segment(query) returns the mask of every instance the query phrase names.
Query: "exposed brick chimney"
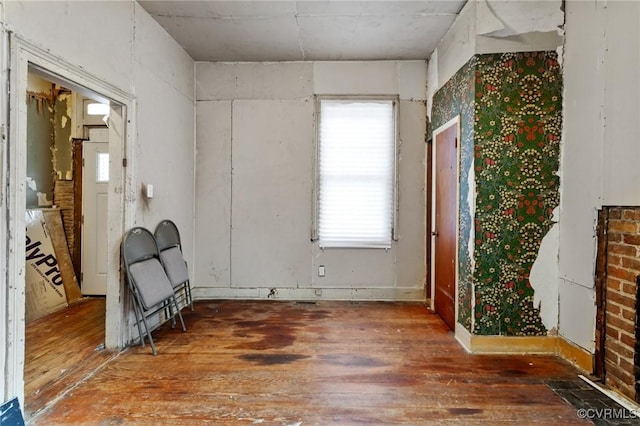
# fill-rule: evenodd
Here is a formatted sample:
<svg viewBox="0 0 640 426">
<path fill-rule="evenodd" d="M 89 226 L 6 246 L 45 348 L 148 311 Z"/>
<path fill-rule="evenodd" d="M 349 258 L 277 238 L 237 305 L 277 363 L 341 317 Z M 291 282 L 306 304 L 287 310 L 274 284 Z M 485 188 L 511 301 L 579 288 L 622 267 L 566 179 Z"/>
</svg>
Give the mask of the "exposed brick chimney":
<svg viewBox="0 0 640 426">
<path fill-rule="evenodd" d="M 637 282 L 640 274 L 640 208 L 630 207 L 612 207 L 609 211 L 607 257 L 606 302 L 605 313 L 605 372 L 606 384 L 632 399 L 637 400 L 640 393 L 640 346 L 638 342 L 640 334 L 640 326 L 638 316 L 639 295 Z"/>
</svg>

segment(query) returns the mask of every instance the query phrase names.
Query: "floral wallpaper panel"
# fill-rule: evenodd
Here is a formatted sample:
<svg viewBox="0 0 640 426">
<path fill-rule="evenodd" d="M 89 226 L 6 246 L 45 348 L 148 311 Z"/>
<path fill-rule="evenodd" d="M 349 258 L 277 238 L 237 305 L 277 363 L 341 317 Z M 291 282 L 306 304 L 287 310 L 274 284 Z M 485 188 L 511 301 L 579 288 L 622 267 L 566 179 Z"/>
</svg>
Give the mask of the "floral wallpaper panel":
<svg viewBox="0 0 640 426">
<path fill-rule="evenodd" d="M 547 332 L 540 318 L 539 307 L 534 306 L 529 274 L 542 240 L 552 225 L 552 212 L 559 202 L 559 147 L 562 117 L 562 85 L 561 72 L 555 52 L 529 52 L 483 55 L 475 56 L 435 94 L 432 115 L 433 128 L 437 128 L 459 114 L 461 118 L 460 171 L 459 275 L 458 320 L 468 330 L 481 335 L 543 335 Z M 469 174 L 472 166 L 475 184 L 475 212 L 469 209 Z M 473 245 L 473 259 L 468 258 L 470 238 Z"/>
<path fill-rule="evenodd" d="M 476 179 L 475 246 L 474 255 L 476 267 L 474 273 L 475 306 L 474 311 L 474 333 L 485 335 L 544 335 L 547 331 L 541 321 L 539 309 L 533 302 L 533 290 L 529 281 L 529 274 L 538 254 L 542 239 L 553 225 L 552 212 L 559 202 L 559 180 L 558 175 L 562 113 L 562 80 L 556 52 L 527 52 L 477 56 L 474 129 L 474 166 Z"/>
</svg>

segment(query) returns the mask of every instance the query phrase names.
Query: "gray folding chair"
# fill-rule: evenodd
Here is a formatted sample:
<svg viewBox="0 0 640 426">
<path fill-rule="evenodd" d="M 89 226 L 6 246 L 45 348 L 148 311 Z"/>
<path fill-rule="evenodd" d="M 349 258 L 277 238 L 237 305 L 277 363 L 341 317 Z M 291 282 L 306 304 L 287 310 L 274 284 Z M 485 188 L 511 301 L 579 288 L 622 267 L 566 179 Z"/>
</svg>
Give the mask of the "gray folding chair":
<svg viewBox="0 0 640 426">
<path fill-rule="evenodd" d="M 189 279 L 187 265 L 182 252 L 180 235 L 177 226 L 170 220 L 163 220 L 156 227 L 154 234 L 160 254 L 160 258 L 176 294 L 177 295 L 183 292 L 185 305 L 189 305 L 193 312 L 194 308 Z"/>
<path fill-rule="evenodd" d="M 186 331 L 183 319 L 177 304 L 172 286 L 160 261 L 158 248 L 154 237 L 147 229 L 140 227 L 135 227 L 125 234 L 121 247 L 123 260 L 127 273 L 129 288 L 132 296 L 136 321 L 140 337 L 141 345 L 144 346 L 144 338 L 148 336 L 153 355 L 157 355 L 151 332 L 170 319 L 174 324 L 176 315 L 179 319 L 183 330 Z M 157 316 L 157 322 L 153 328 L 149 328 L 149 318 Z M 144 333 L 141 327 L 144 326 Z"/>
</svg>

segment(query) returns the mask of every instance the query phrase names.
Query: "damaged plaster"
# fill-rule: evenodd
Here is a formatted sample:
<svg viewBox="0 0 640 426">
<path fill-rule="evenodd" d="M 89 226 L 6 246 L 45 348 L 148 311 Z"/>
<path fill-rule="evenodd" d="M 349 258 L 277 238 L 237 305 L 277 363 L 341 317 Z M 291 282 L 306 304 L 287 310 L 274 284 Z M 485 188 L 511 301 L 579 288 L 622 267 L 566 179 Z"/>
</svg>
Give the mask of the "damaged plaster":
<svg viewBox="0 0 640 426">
<path fill-rule="evenodd" d="M 71 139 L 72 135 L 73 95 L 68 91 L 60 90 L 55 98 L 53 130 L 54 134 L 54 138 L 53 165 L 57 178 L 61 180 L 72 180 L 73 148 Z"/>
<path fill-rule="evenodd" d="M 487 0 L 479 0 L 477 8 L 477 34 L 487 36 L 501 38 L 516 36 L 529 33 L 555 33 L 559 36 L 563 35 L 562 26 L 564 22 L 563 2 L 559 0 L 539 1 L 535 2 L 531 1 Z"/>
<path fill-rule="evenodd" d="M 27 92 L 27 175 L 30 181 L 26 193 L 26 204 L 27 208 L 42 207 L 52 206 L 54 179 L 54 170 L 52 161 L 53 137 L 53 101 L 50 93 L 42 92 Z"/>
<path fill-rule="evenodd" d="M 545 1 L 526 1 L 518 2 L 501 0 L 495 1 L 479 0 L 477 5 L 476 26 L 477 35 L 476 42 L 476 53 L 516 52 L 531 51 L 554 50 L 563 43 L 563 32 L 564 16 L 561 0 Z"/>
<path fill-rule="evenodd" d="M 429 85 L 434 91 L 441 88 L 468 61 L 476 54 L 501 53 L 556 50 L 563 45 L 564 37 L 564 13 L 562 0 L 551 0 L 547 1 L 469 0 L 460 12 L 457 18 L 431 55 L 429 67 L 438 71 L 429 75 Z"/>
<path fill-rule="evenodd" d="M 558 324 L 558 285 L 557 281 L 558 275 L 559 228 L 558 222 L 559 210 L 558 206 L 554 211 L 552 221 L 556 222 L 542 239 L 536 260 L 532 266 L 529 279 L 534 292 L 534 306 L 539 309 L 541 320 L 548 331 L 557 328 Z"/>
<path fill-rule="evenodd" d="M 72 134 L 73 96 L 71 92 L 36 75 L 30 73 L 28 77 L 27 108 L 27 191 L 26 207 L 30 208 L 53 206 L 55 179 L 72 180 L 72 165 L 73 149 L 71 139 Z"/>
</svg>

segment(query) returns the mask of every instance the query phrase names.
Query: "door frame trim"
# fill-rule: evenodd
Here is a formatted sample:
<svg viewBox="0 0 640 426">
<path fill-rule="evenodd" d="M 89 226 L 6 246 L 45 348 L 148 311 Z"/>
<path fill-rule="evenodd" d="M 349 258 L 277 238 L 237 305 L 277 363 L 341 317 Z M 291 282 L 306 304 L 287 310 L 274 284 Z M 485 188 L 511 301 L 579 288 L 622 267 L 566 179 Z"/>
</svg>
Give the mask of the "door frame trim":
<svg viewBox="0 0 640 426">
<path fill-rule="evenodd" d="M 458 252 L 459 248 L 460 190 L 460 134 L 461 130 L 460 125 L 460 115 L 457 115 L 434 130 L 432 140 L 432 173 L 431 192 L 431 224 L 432 230 L 435 226 L 435 214 L 437 204 L 436 195 L 437 145 L 437 135 L 438 135 L 453 126 L 456 126 L 457 138 L 458 142 L 456 148 L 456 231 L 455 254 L 455 270 L 454 313 L 454 320 L 456 325 L 458 321 L 458 283 L 459 277 Z M 435 312 L 435 254 L 436 250 L 435 235 L 430 235 L 431 241 L 431 260 L 430 264 L 431 290 L 430 308 Z"/>
<path fill-rule="evenodd" d="M 100 96 L 111 103 L 110 137 L 115 141 L 110 145 L 111 167 L 114 178 L 109 187 L 109 203 L 107 244 L 109 248 L 105 335 L 105 346 L 110 349 L 122 348 L 130 338 L 131 332 L 123 281 L 120 272 L 120 241 L 123 231 L 134 224 L 136 189 L 134 151 L 136 135 L 136 102 L 134 96 L 22 38 L 14 33 L 9 33 L 9 110 L 6 117 L 9 127 L 6 159 L 3 159 L 7 180 L 2 191 L 7 204 L 4 224 L 7 237 L 6 252 L 7 268 L 4 272 L 9 285 L 0 289 L 0 299 L 6 300 L 6 329 L 2 330 L 6 338 L 5 370 L 7 377 L 4 391 L 6 395 L 17 396 L 24 405 L 25 305 L 25 274 L 24 259 L 25 253 L 26 145 L 26 108 L 25 97 L 28 72 L 31 67 L 56 82 L 62 81 L 96 96 Z M 123 166 L 123 158 L 129 158 L 128 167 Z"/>
</svg>

